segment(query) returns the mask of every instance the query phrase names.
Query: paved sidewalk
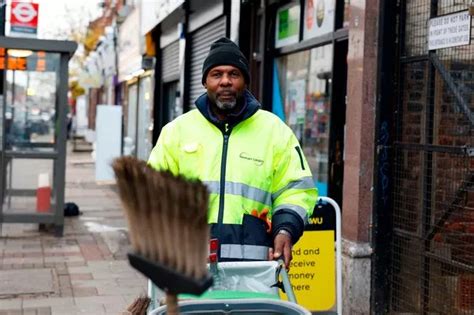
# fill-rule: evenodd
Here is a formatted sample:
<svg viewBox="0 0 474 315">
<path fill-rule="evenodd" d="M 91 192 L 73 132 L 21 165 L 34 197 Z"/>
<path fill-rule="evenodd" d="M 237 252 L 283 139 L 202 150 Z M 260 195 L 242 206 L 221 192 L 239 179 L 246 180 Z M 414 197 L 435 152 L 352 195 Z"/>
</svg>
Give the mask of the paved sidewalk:
<svg viewBox="0 0 474 315">
<path fill-rule="evenodd" d="M 80 217 L 66 218 L 63 238 L 55 238 L 52 232 L 38 232 L 38 225 L 16 224 L 4 224 L 0 240 L 0 315 L 115 314 L 120 314 L 140 294 L 146 294 L 146 280 L 129 266 L 125 256 L 130 247 L 125 222 L 119 200 L 113 186 L 96 184 L 94 177 L 95 167 L 91 160 L 89 153 L 69 153 L 67 159 L 66 186 L 66 202 L 76 202 L 83 213 Z"/>
</svg>

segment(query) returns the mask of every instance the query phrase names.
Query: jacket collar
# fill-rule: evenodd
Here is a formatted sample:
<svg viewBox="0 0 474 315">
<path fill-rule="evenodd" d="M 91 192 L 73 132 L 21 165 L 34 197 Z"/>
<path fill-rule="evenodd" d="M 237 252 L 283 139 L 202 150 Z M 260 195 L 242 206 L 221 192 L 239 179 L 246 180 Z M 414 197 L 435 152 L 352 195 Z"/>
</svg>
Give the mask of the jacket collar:
<svg viewBox="0 0 474 315">
<path fill-rule="evenodd" d="M 247 119 L 257 112 L 257 111 L 261 106 L 259 102 L 255 98 L 248 90 L 245 90 L 243 99 L 245 103 L 242 109 L 238 114 L 230 115 L 227 121 L 222 121 L 218 120 L 212 112 L 210 108 L 210 102 L 207 96 L 207 92 L 198 97 L 195 103 L 196 107 L 205 118 L 209 121 L 215 125 L 220 129 L 223 129 L 226 123 L 229 124 L 230 128 Z"/>
</svg>

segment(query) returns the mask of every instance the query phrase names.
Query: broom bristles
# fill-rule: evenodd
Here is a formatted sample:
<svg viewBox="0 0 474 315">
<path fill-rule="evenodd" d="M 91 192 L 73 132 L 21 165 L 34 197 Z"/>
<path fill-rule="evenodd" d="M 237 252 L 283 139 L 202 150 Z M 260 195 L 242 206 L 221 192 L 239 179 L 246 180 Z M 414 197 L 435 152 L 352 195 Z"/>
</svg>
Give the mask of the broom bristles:
<svg viewBox="0 0 474 315">
<path fill-rule="evenodd" d="M 153 169 L 144 162 L 132 157 L 122 157 L 115 160 L 112 166 L 116 176 L 119 193 L 127 218 L 132 246 L 137 253 L 151 260 L 156 261 L 169 267 L 176 271 L 193 278 L 200 279 L 206 275 L 207 271 L 206 267 L 208 251 L 209 227 L 207 222 L 208 200 L 208 192 L 206 186 L 199 181 L 192 181 L 181 177 L 177 177 L 166 171 L 157 171 Z"/>
<path fill-rule="evenodd" d="M 150 298 L 146 296 L 139 296 L 138 298 L 134 300 L 132 304 L 128 306 L 127 311 L 127 312 L 123 314 L 137 315 L 146 315 L 147 310 L 151 302 Z"/>
</svg>

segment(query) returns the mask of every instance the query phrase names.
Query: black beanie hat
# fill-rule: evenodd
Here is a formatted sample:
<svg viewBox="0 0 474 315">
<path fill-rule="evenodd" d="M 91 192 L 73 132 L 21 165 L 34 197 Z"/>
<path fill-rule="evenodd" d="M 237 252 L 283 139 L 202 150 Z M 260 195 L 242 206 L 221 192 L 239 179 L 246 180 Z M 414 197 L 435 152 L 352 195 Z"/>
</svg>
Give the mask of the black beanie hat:
<svg viewBox="0 0 474 315">
<path fill-rule="evenodd" d="M 239 47 L 232 41 L 226 37 L 222 37 L 216 41 L 211 45 L 209 53 L 205 60 L 203 64 L 202 77 L 202 83 L 204 84 L 206 80 L 207 75 L 210 70 L 216 66 L 223 65 L 230 65 L 236 67 L 240 69 L 245 79 L 245 83 L 249 83 L 249 70 L 248 61 L 242 53 Z"/>
</svg>

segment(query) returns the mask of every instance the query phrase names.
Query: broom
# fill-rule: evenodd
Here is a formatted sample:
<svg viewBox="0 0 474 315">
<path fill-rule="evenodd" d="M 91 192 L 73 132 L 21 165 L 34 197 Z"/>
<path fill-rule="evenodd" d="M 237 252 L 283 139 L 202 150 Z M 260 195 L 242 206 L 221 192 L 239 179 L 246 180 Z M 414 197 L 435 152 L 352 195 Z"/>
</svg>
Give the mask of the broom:
<svg viewBox="0 0 474 315">
<path fill-rule="evenodd" d="M 130 233 L 130 239 L 134 252 L 128 255 L 131 265 L 153 281 L 160 288 L 166 292 L 167 314 L 178 314 L 177 295 L 181 293 L 196 294 L 202 294 L 212 283 L 212 278 L 207 271 L 209 228 L 207 221 L 208 199 L 208 190 L 200 181 L 190 181 L 180 177 L 176 177 L 168 172 L 154 170 L 144 162 L 133 157 L 122 157 L 115 160 L 112 165 L 116 177 L 120 198 L 124 207 Z"/>
</svg>

